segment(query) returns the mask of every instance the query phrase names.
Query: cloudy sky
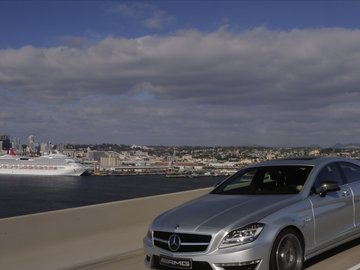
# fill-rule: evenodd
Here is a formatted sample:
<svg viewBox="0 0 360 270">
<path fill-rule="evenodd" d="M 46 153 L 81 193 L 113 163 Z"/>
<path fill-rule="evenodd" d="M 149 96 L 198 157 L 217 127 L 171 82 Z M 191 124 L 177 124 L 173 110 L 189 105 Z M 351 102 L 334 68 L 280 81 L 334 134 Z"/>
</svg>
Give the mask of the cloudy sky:
<svg viewBox="0 0 360 270">
<path fill-rule="evenodd" d="M 360 142 L 360 1 L 142 1 L 94 1 L 0 1 L 0 133 L 22 138 L 23 143 L 28 135 L 34 134 L 37 141 L 52 141 L 56 143 L 104 143 L 155 145 L 243 145 L 290 146 L 313 145 L 328 146 L 338 143 Z"/>
</svg>

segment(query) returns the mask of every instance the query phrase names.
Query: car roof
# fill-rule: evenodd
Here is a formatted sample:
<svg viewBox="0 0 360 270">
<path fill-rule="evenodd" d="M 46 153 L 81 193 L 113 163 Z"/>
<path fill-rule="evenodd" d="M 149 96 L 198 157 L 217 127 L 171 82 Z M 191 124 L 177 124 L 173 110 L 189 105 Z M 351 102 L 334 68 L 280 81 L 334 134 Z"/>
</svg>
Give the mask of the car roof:
<svg viewBox="0 0 360 270">
<path fill-rule="evenodd" d="M 283 159 L 272 160 L 263 162 L 256 164 L 254 164 L 250 167 L 263 166 L 277 166 L 288 165 L 288 166 L 292 165 L 297 166 L 295 165 L 306 166 L 317 166 L 323 164 L 334 162 L 349 162 L 354 163 L 360 166 L 360 161 L 348 158 L 342 157 L 324 156 L 320 156 L 322 157 L 298 157 Z"/>
</svg>

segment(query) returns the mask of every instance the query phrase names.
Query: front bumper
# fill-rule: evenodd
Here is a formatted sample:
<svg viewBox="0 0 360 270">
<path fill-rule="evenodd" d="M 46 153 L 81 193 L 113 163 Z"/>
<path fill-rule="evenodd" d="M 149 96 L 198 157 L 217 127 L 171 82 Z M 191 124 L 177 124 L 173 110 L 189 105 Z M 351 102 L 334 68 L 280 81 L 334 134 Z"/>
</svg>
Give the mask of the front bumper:
<svg viewBox="0 0 360 270">
<path fill-rule="evenodd" d="M 168 258 L 191 260 L 192 261 L 192 265 L 190 269 L 195 270 L 268 270 L 270 253 L 272 246 L 272 242 L 269 238 L 268 241 L 255 241 L 251 243 L 239 246 L 228 248 L 212 250 L 200 253 L 172 253 L 154 246 L 152 242 L 149 238 L 145 238 L 144 243 L 145 259 L 144 263 L 148 268 L 166 270 L 177 269 L 182 268 L 177 266 L 165 267 L 159 264 L 160 256 L 165 256 Z"/>
</svg>

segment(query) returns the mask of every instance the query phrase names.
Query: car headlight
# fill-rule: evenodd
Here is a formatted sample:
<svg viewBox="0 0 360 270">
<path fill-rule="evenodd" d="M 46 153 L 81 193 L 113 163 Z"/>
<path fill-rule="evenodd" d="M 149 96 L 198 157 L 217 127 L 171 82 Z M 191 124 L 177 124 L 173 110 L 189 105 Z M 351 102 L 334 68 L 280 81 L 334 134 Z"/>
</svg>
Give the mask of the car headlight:
<svg viewBox="0 0 360 270">
<path fill-rule="evenodd" d="M 228 233 L 224 238 L 219 248 L 225 248 L 244 244 L 249 243 L 257 239 L 257 238 L 261 232 L 264 226 L 264 224 L 260 223 L 255 223 L 248 225 L 239 229 L 234 230 Z"/>
</svg>

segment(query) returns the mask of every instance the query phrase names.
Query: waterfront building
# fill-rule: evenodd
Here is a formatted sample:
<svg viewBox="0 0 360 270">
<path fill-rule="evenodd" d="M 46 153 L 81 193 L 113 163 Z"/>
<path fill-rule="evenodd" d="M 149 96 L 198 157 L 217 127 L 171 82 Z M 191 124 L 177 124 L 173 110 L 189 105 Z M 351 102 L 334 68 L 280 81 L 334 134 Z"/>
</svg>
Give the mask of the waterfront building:
<svg viewBox="0 0 360 270">
<path fill-rule="evenodd" d="M 90 150 L 92 151 L 88 151 L 88 155 L 89 159 L 87 160 L 94 161 L 100 162 L 101 157 L 106 157 L 106 152 L 104 151 L 96 151 Z"/>
<path fill-rule="evenodd" d="M 41 155 L 47 154 L 51 152 L 48 150 L 48 146 L 47 143 L 41 143 L 40 146 L 40 151 Z"/>
<path fill-rule="evenodd" d="M 75 151 L 77 150 L 73 149 L 63 149 L 62 153 L 67 156 L 73 158 L 75 157 Z"/>
<path fill-rule="evenodd" d="M 1 150 L 3 150 L 8 151 L 11 147 L 10 137 L 7 135 L 0 135 L 0 142 L 2 142 Z"/>
<path fill-rule="evenodd" d="M 119 153 L 117 153 L 112 151 L 110 152 L 105 152 L 105 156 L 100 157 L 100 166 L 106 168 L 112 167 L 113 168 L 118 166 L 121 165 L 121 161 L 119 157 L 120 156 Z"/>
<path fill-rule="evenodd" d="M 27 152 L 30 154 L 34 154 L 35 152 L 35 142 L 34 135 L 30 135 L 28 138 L 28 145 Z"/>
<path fill-rule="evenodd" d="M 21 154 L 22 152 L 22 147 L 20 141 L 20 139 L 16 137 L 15 136 L 12 140 L 11 145 L 12 143 L 12 147 L 15 153 L 17 154 Z"/>
</svg>

